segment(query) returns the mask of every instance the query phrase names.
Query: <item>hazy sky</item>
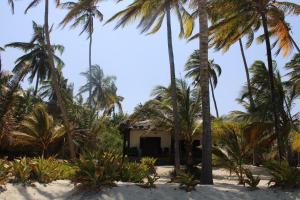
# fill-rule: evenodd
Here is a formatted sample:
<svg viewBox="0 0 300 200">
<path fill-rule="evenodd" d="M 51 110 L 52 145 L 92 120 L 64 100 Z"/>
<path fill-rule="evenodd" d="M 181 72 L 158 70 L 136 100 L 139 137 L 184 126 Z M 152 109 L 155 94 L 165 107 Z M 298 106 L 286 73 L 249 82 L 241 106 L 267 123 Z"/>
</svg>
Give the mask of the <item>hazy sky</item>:
<svg viewBox="0 0 300 200">
<path fill-rule="evenodd" d="M 136 28 L 137 22 L 123 29 L 113 30 L 114 23 L 103 26 L 103 23 L 99 23 L 95 22 L 95 28 L 93 46 L 93 64 L 99 64 L 107 75 L 115 75 L 117 79 L 118 94 L 126 98 L 123 103 L 124 111 L 131 113 L 136 105 L 144 102 L 150 98 L 151 90 L 158 85 L 168 85 L 169 81 L 169 70 L 167 44 L 167 39 L 165 27 L 156 34 L 149 36 L 141 35 Z M 54 28 L 51 39 L 53 44 L 61 44 L 65 46 L 65 51 L 62 57 L 66 65 L 63 71 L 64 75 L 71 82 L 73 82 L 76 90 L 85 83 L 85 79 L 79 73 L 88 70 L 88 43 L 86 35 L 79 36 L 81 29 L 70 30 L 67 26 L 64 30 L 57 26 L 67 12 L 64 10 L 56 9 L 52 0 L 50 13 L 50 24 L 54 24 Z M 225 114 L 233 110 L 241 109 L 241 106 L 235 101 L 246 79 L 238 45 L 235 45 L 225 54 L 211 50 L 209 56 L 212 60 L 221 65 L 223 72 L 219 80 L 219 84 L 216 90 L 216 96 L 220 113 Z M 11 14 L 6 0 L 0 0 L 0 22 L 1 26 L 0 37 L 0 47 L 8 43 L 18 41 L 27 42 L 31 39 L 32 33 L 32 22 L 33 20 L 40 24 L 43 24 L 44 5 L 43 3 L 39 6 L 29 11 L 28 15 L 24 15 L 24 10 L 30 1 L 20 0 L 16 2 L 16 9 L 14 15 Z M 188 57 L 198 46 L 198 41 L 188 42 L 178 39 L 178 25 L 176 21 L 176 17 L 173 17 L 173 36 L 176 71 L 177 77 L 184 77 L 184 65 Z M 259 59 L 266 61 L 265 50 L 265 46 L 254 44 L 250 49 L 246 50 L 247 59 L 250 64 Z M 8 49 L 2 54 L 3 70 L 10 70 L 13 68 L 15 59 L 23 53 L 18 50 L 14 49 Z M 119 10 L 124 7 L 130 2 L 119 4 L 111 3 L 112 1 L 108 1 L 98 7 L 103 13 L 106 20 Z M 296 18 L 287 18 L 292 25 L 294 38 L 300 45 L 300 17 Z M 286 62 L 290 60 L 290 57 L 284 59 L 281 55 L 275 58 L 283 76 L 286 72 L 283 67 Z M 212 114 L 216 113 L 212 106 Z M 295 110 L 299 111 L 299 105 Z"/>
</svg>

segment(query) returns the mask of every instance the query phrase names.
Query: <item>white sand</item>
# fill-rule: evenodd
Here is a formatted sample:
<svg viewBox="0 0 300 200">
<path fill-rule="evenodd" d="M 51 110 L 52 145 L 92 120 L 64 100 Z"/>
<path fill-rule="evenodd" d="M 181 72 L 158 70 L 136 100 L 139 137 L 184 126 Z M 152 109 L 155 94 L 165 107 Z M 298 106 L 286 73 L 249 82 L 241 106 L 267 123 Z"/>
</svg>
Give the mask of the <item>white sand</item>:
<svg viewBox="0 0 300 200">
<path fill-rule="evenodd" d="M 255 174 L 259 174 L 263 179 L 259 185 L 260 189 L 258 190 L 252 191 L 242 186 L 237 185 L 236 177 L 233 176 L 229 177 L 229 173 L 223 169 L 214 169 L 214 175 L 215 177 L 213 186 L 197 186 L 195 191 L 188 193 L 179 189 L 177 184 L 165 183 L 169 180 L 168 175 L 172 168 L 173 167 L 159 167 L 158 172 L 161 178 L 157 183 L 157 188 L 153 189 L 145 189 L 130 183 L 118 183 L 118 187 L 110 188 L 106 188 L 101 191 L 96 192 L 86 191 L 80 191 L 74 188 L 74 185 L 67 181 L 56 181 L 50 184 L 44 185 L 35 182 L 35 187 L 25 187 L 19 184 L 18 185 L 6 184 L 6 191 L 0 193 L 0 200 L 46 200 L 50 199 L 67 200 L 132 200 L 198 200 L 202 199 L 207 200 L 236 200 L 240 199 L 245 200 L 251 199 L 262 200 L 291 200 L 300 199 L 300 190 L 291 190 L 271 189 L 267 187 L 269 176 L 263 168 L 251 167 L 251 169 Z"/>
</svg>

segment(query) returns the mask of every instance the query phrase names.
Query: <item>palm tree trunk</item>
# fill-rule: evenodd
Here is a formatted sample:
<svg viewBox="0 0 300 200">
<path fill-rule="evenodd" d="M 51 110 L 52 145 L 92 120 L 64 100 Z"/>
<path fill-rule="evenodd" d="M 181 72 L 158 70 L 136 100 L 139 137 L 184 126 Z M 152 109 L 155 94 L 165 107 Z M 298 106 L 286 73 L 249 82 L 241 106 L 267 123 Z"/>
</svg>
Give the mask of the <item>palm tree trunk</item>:
<svg viewBox="0 0 300 200">
<path fill-rule="evenodd" d="M 62 97 L 59 87 L 57 70 L 56 70 L 54 62 L 52 49 L 51 46 L 49 28 L 48 20 L 49 14 L 49 0 L 45 0 L 45 16 L 44 20 L 45 20 L 44 24 L 45 28 L 45 33 L 47 45 L 46 45 L 49 56 L 50 69 L 52 74 L 51 81 L 53 89 L 57 98 L 57 102 L 62 114 L 62 116 L 67 135 L 69 148 L 69 151 L 71 159 L 75 159 L 75 151 L 69 123 L 67 114 Z"/>
<path fill-rule="evenodd" d="M 168 50 L 169 55 L 170 73 L 171 80 L 172 96 L 173 117 L 174 138 L 174 144 L 175 168 L 176 174 L 179 172 L 180 168 L 180 164 L 179 145 L 179 132 L 180 134 L 179 127 L 178 111 L 177 104 L 176 81 L 175 72 L 175 67 L 173 50 L 172 37 L 171 21 L 170 10 L 170 6 L 168 3 L 166 8 L 167 18 L 167 30 Z"/>
<path fill-rule="evenodd" d="M 245 71 L 247 80 L 247 85 L 249 94 L 249 98 L 250 102 L 251 110 L 255 108 L 255 104 L 254 103 L 252 90 L 251 85 L 249 71 L 247 62 L 246 57 L 245 55 L 243 46 L 242 41 L 243 40 L 239 39 L 239 43 L 242 56 L 243 60 L 244 66 Z"/>
<path fill-rule="evenodd" d="M 198 7 L 200 35 L 199 41 L 200 55 L 200 80 L 202 103 L 203 132 L 202 141 L 202 167 L 201 180 L 202 184 L 213 184 L 212 169 L 212 147 L 211 124 L 210 105 L 209 84 L 209 80 L 208 57 L 208 23 L 207 4 L 207 0 L 198 0 Z"/>
<path fill-rule="evenodd" d="M 280 131 L 279 122 L 279 118 L 277 106 L 277 99 L 276 92 L 274 84 L 274 75 L 272 63 L 273 62 L 272 57 L 271 47 L 270 42 L 268 29 L 267 20 L 265 13 L 261 13 L 263 26 L 264 30 L 266 46 L 267 54 L 268 66 L 268 70 L 270 85 L 271 95 L 273 110 L 274 120 L 275 134 L 277 138 L 278 149 L 279 153 L 279 157 L 280 163 L 283 158 L 285 153 L 284 152 L 284 147 Z"/>
<path fill-rule="evenodd" d="M 40 75 L 37 71 L 36 86 L 35 84 L 34 96 L 38 95 L 37 94 L 39 82 L 39 77 Z"/>
<path fill-rule="evenodd" d="M 209 81 L 211 89 L 212 97 L 214 104 L 215 109 L 217 118 L 219 118 L 219 113 L 216 100 L 214 92 L 214 88 L 210 77 Z"/>
<path fill-rule="evenodd" d="M 241 54 L 243 59 L 244 67 L 246 75 L 248 91 L 249 95 L 250 107 L 250 111 L 254 111 L 255 109 L 255 105 L 253 97 L 252 89 L 250 80 L 250 76 L 249 72 L 248 65 L 246 58 L 242 41 L 242 39 L 239 39 L 239 42 Z M 256 166 L 258 165 L 257 161 L 257 157 L 256 146 L 254 143 L 253 147 L 252 158 L 252 164 Z"/>
<path fill-rule="evenodd" d="M 92 33 L 93 35 L 92 31 L 90 31 L 89 40 L 89 104 L 91 108 L 92 104 L 91 95 L 92 93 L 91 81 L 92 61 Z"/>
</svg>

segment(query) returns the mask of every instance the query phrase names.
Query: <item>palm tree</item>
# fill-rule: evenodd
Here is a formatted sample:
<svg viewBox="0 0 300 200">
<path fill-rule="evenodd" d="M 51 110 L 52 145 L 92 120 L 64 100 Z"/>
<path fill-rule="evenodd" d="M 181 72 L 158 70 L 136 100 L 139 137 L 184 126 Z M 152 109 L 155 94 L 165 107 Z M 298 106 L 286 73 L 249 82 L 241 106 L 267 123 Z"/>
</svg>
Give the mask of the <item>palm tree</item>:
<svg viewBox="0 0 300 200">
<path fill-rule="evenodd" d="M 202 111 L 203 125 L 202 148 L 202 165 L 201 182 L 204 184 L 213 184 L 212 169 L 212 147 L 211 124 L 210 104 L 209 85 L 209 73 L 208 50 L 208 4 L 207 0 L 198 0 L 197 4 L 198 8 L 199 24 L 199 45 L 200 77 L 200 86 L 202 101 Z"/>
<path fill-rule="evenodd" d="M 277 136 L 279 155 L 280 161 L 283 157 L 283 146 L 279 126 L 278 111 L 276 107 L 277 96 L 274 84 L 274 76 L 272 62 L 272 56 L 270 40 L 270 32 L 276 35 L 281 48 L 287 49 L 291 47 L 293 44 L 290 36 L 289 29 L 286 28 L 284 18 L 283 19 L 284 14 L 299 14 L 299 5 L 294 3 L 273 1 L 274 0 L 261 1 L 243 0 L 238 2 L 233 0 L 226 1 L 224 0 L 220 0 L 212 2 L 210 11 L 214 15 L 211 17 L 218 21 L 216 26 L 213 28 L 222 27 L 228 30 L 225 35 L 218 31 L 214 36 L 225 38 L 221 44 L 229 40 L 232 41 L 237 41 L 242 36 L 249 33 L 250 41 L 253 37 L 252 30 L 257 31 L 262 25 L 266 47 L 268 64 L 270 86 L 273 109 L 275 133 Z"/>
<path fill-rule="evenodd" d="M 191 78 L 194 80 L 194 84 L 197 86 L 199 85 L 200 77 L 200 69 L 199 54 L 199 50 L 195 50 L 189 58 L 185 66 L 186 76 L 187 77 Z M 215 60 L 209 60 L 209 73 L 210 79 L 209 79 L 212 96 L 215 108 L 217 118 L 219 118 L 219 114 L 216 100 L 214 91 L 217 85 L 218 81 L 218 77 L 221 75 L 222 71 L 220 66 L 213 61 Z"/>
<path fill-rule="evenodd" d="M 83 25 L 83 29 L 80 35 L 84 32 L 88 32 L 89 46 L 89 73 L 91 73 L 92 63 L 92 43 L 94 28 L 94 18 L 96 18 L 101 22 L 103 19 L 103 15 L 98 9 L 97 5 L 97 1 L 93 1 L 79 0 L 80 1 L 76 3 L 74 2 L 69 2 L 63 3 L 61 4 L 62 8 L 66 8 L 70 10 L 61 23 L 64 26 L 72 21 L 74 21 L 74 23 L 70 27 L 75 28 L 80 25 Z M 89 99 L 91 100 L 92 87 L 91 89 L 90 87 L 89 94 Z M 91 105 L 91 102 L 88 103 Z"/>
<path fill-rule="evenodd" d="M 49 21 L 49 0 L 45 0 L 44 21 L 44 25 L 46 42 L 46 46 L 48 53 L 49 57 L 50 69 L 52 75 L 51 80 L 53 88 L 56 94 L 57 99 L 57 103 L 61 111 L 62 116 L 67 134 L 70 155 L 71 159 L 74 159 L 76 155 L 75 156 L 75 151 L 71 133 L 71 129 L 66 110 L 62 96 L 62 95 L 59 89 L 59 80 L 57 71 L 55 67 L 55 65 L 53 53 L 51 46 L 50 36 Z M 28 6 L 25 11 L 26 14 L 29 9 L 30 9 L 38 5 L 41 1 L 39 0 L 33 0 Z M 55 0 L 57 7 L 60 3 L 60 0 Z"/>
<path fill-rule="evenodd" d="M 269 87 L 268 70 L 265 64 L 261 61 L 257 61 L 250 67 L 251 79 L 251 85 L 254 97 L 254 101 L 257 109 L 253 110 L 249 109 L 250 107 L 245 100 L 249 98 L 248 90 L 244 88 L 238 101 L 246 108 L 247 114 L 242 114 L 239 111 L 238 117 L 253 124 L 258 123 L 269 123 L 273 121 L 273 107 L 272 103 L 271 94 Z M 293 116 L 291 113 L 292 106 L 297 97 L 294 91 L 294 87 L 289 81 L 283 82 L 274 62 L 273 64 L 274 68 L 275 86 L 276 92 L 278 95 L 278 100 L 276 106 L 279 112 L 279 127 L 282 132 L 282 138 L 284 146 L 284 154 L 288 153 L 288 157 L 290 157 L 289 152 L 289 135 L 291 131 L 295 127 L 295 123 L 298 119 L 297 114 Z M 255 148 L 257 143 L 256 141 L 257 135 L 252 136 L 254 139 L 253 143 Z M 267 132 L 272 134 L 268 137 L 276 139 L 273 134 L 273 130 Z"/>
<path fill-rule="evenodd" d="M 44 27 L 40 26 L 33 22 L 33 28 L 34 32 L 33 37 L 29 42 L 16 42 L 8 44 L 5 47 L 17 48 L 25 52 L 25 55 L 23 55 L 16 60 L 16 65 L 13 70 L 14 73 L 18 73 L 23 66 L 19 63 L 28 63 L 30 72 L 29 80 L 31 84 L 36 76 L 36 82 L 34 94 L 35 95 L 37 94 L 39 83 L 46 80 L 50 80 L 51 74 L 49 60 L 47 50 L 45 47 L 46 42 L 45 40 Z M 59 51 L 60 54 L 62 54 L 65 48 L 61 45 L 52 45 L 52 51 L 55 53 L 55 51 Z M 62 67 L 64 66 L 64 62 L 56 55 L 54 54 L 54 59 L 57 66 Z"/>
<path fill-rule="evenodd" d="M 177 98 L 179 122 L 181 129 L 181 134 L 185 140 L 187 164 L 187 168 L 191 170 L 193 163 L 193 157 L 192 153 L 193 139 L 195 135 L 200 135 L 201 131 L 200 113 L 201 107 L 201 100 L 198 88 L 193 88 L 184 80 L 177 80 L 177 92 L 178 98 Z M 153 99 L 147 102 L 143 105 L 136 108 L 134 113 L 130 117 L 132 121 L 139 121 L 145 118 L 151 121 L 151 123 L 154 127 L 163 129 L 167 131 L 174 132 L 173 120 L 172 95 L 172 91 L 171 86 L 167 87 L 161 86 L 157 86 L 152 93 Z"/>
<path fill-rule="evenodd" d="M 92 95 L 88 98 L 88 102 L 91 102 L 92 107 L 96 109 L 97 110 L 101 110 L 106 114 L 110 115 L 114 110 L 116 105 L 117 106 L 118 106 L 120 111 L 122 110 L 121 103 L 123 99 L 123 97 L 117 95 L 117 88 L 115 84 L 116 78 L 117 77 L 111 76 L 105 76 L 102 69 L 101 69 L 99 65 L 92 65 L 91 72 L 89 71 L 81 73 L 87 80 L 88 82 L 79 89 L 79 94 L 86 93 L 84 92 L 89 92 L 89 91 L 91 87 Z"/>
<path fill-rule="evenodd" d="M 179 134 L 180 132 L 178 124 L 179 121 L 178 116 L 177 100 L 176 89 L 176 85 L 175 68 L 173 48 L 172 38 L 171 17 L 171 11 L 174 10 L 179 19 L 180 31 L 179 37 L 189 37 L 193 30 L 193 21 L 192 17 L 185 9 L 183 4 L 187 1 L 177 0 L 168 0 L 164 1 L 150 0 L 136 0 L 125 9 L 119 12 L 111 18 L 108 22 L 118 19 L 117 28 L 121 26 L 123 27 L 132 21 L 139 19 L 140 21 L 139 26 L 142 30 L 142 33 L 148 32 L 148 34 L 153 34 L 160 30 L 164 20 L 166 17 L 168 47 L 170 70 L 170 74 L 172 90 L 172 99 L 173 112 L 174 139 L 175 163 L 176 173 L 180 168 L 179 145 Z"/>
<path fill-rule="evenodd" d="M 285 67 L 289 70 L 289 72 L 288 74 L 290 78 L 290 82 L 292 82 L 294 86 L 296 94 L 299 95 L 300 95 L 300 54 L 295 54 L 291 61 L 287 63 Z"/>
<path fill-rule="evenodd" d="M 65 130 L 63 126 L 56 126 L 52 116 L 49 115 L 46 108 L 44 104 L 36 104 L 33 112 L 22 121 L 18 131 L 14 132 L 16 143 L 24 144 L 28 144 L 38 146 L 42 151 L 43 157 L 48 149 L 49 145 L 59 138 L 65 134 Z"/>
</svg>

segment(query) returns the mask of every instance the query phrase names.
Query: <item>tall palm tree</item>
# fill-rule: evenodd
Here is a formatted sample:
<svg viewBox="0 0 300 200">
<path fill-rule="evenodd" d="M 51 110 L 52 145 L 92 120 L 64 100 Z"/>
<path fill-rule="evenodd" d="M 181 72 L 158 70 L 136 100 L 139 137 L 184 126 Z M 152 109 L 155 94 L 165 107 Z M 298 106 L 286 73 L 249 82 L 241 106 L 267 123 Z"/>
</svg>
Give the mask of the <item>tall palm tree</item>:
<svg viewBox="0 0 300 200">
<path fill-rule="evenodd" d="M 36 81 L 34 94 L 36 95 L 38 90 L 39 83 L 45 80 L 50 79 L 51 75 L 49 60 L 47 50 L 45 46 L 46 42 L 45 40 L 44 27 L 40 26 L 33 22 L 33 28 L 34 32 L 33 37 L 29 42 L 16 42 L 8 44 L 5 47 L 17 48 L 25 52 L 25 55 L 23 55 L 16 60 L 16 65 L 13 70 L 14 73 L 18 73 L 24 65 L 20 65 L 20 63 L 28 63 L 30 72 L 29 80 L 31 84 L 36 77 Z M 61 45 L 52 45 L 52 51 L 55 53 L 55 51 L 59 51 L 60 54 L 62 54 L 65 48 Z M 56 55 L 54 54 L 54 60 L 57 66 L 62 67 L 64 66 L 64 62 Z"/>
<path fill-rule="evenodd" d="M 202 148 L 202 165 L 201 182 L 204 184 L 213 184 L 212 169 L 212 146 L 211 123 L 210 105 L 209 84 L 209 73 L 208 50 L 208 8 L 208 0 L 198 0 L 198 4 L 199 32 L 199 45 L 200 77 L 200 83 L 202 102 L 202 111 L 203 125 Z"/>
<path fill-rule="evenodd" d="M 101 22 L 103 19 L 103 15 L 98 9 L 97 5 L 98 1 L 93 1 L 79 0 L 77 3 L 73 2 L 68 2 L 60 4 L 62 8 L 65 8 L 70 10 L 61 23 L 64 27 L 65 26 L 72 21 L 74 21 L 74 23 L 70 27 L 75 28 L 80 25 L 84 25 L 82 31 L 80 35 L 84 32 L 88 32 L 89 46 L 89 73 L 91 73 L 92 69 L 92 44 L 94 28 L 94 18 L 98 19 Z M 91 100 L 92 87 L 89 90 L 89 99 Z M 88 103 L 91 105 L 91 102 Z"/>
<path fill-rule="evenodd" d="M 193 79 L 196 86 L 198 86 L 200 81 L 200 69 L 199 54 L 199 50 L 195 50 L 191 55 L 188 60 L 185 66 L 186 76 Z M 209 79 L 212 96 L 215 108 L 217 118 L 219 118 L 219 114 L 216 100 L 214 91 L 217 85 L 218 81 L 218 77 L 221 75 L 222 71 L 221 67 L 212 60 L 209 60 L 209 73 L 210 79 Z"/>
<path fill-rule="evenodd" d="M 47 152 L 49 145 L 59 138 L 65 134 L 65 130 L 63 126 L 56 126 L 52 116 L 49 115 L 47 111 L 46 106 L 42 104 L 37 104 L 32 113 L 23 120 L 20 125 L 18 131 L 14 132 L 16 143 L 25 144 L 35 145 L 39 147 L 42 151 L 43 157 Z"/>
<path fill-rule="evenodd" d="M 45 0 L 44 19 L 44 25 L 46 42 L 46 46 L 48 53 L 49 56 L 50 70 L 52 74 L 51 80 L 53 88 L 56 94 L 57 98 L 57 103 L 61 111 L 64 124 L 67 134 L 68 141 L 69 147 L 70 156 L 73 160 L 74 159 L 76 155 L 75 154 L 74 144 L 72 139 L 70 123 L 69 122 L 65 106 L 61 93 L 59 89 L 59 80 L 57 71 L 55 67 L 55 65 L 53 53 L 51 46 L 50 36 L 49 21 L 49 0 Z M 26 14 L 29 9 L 30 9 L 38 5 L 41 1 L 42 0 L 33 0 L 28 6 L 25 11 Z M 60 3 L 60 0 L 55 0 L 57 7 Z"/>
<path fill-rule="evenodd" d="M 179 143 L 179 137 L 180 129 L 178 125 L 178 113 L 177 102 L 176 87 L 175 66 L 173 48 L 172 38 L 171 15 L 172 9 L 176 14 L 178 16 L 180 28 L 180 37 L 188 37 L 191 35 L 193 28 L 193 21 L 192 17 L 185 9 L 183 4 L 187 1 L 183 0 L 167 0 L 163 1 L 153 0 L 136 0 L 125 9 L 119 12 L 111 18 L 108 22 L 118 19 L 118 24 L 117 22 L 116 28 L 123 26 L 123 27 L 129 23 L 135 20 L 140 20 L 139 27 L 142 33 L 148 32 L 148 34 L 153 34 L 160 30 L 164 20 L 166 17 L 167 33 L 168 49 L 170 69 L 170 74 L 172 90 L 172 101 L 173 111 L 174 141 L 175 161 L 176 173 L 180 168 Z"/>
<path fill-rule="evenodd" d="M 99 65 L 92 65 L 91 72 L 89 71 L 81 73 L 87 80 L 87 83 L 80 88 L 79 90 L 79 94 L 86 93 L 84 92 L 89 92 L 90 88 L 92 89 L 92 93 L 88 100 L 95 109 L 103 111 L 106 114 L 110 114 L 114 110 L 115 106 L 118 106 L 120 111 L 121 109 L 122 111 L 121 102 L 123 99 L 123 97 L 117 95 L 117 88 L 115 84 L 116 78 L 117 77 L 111 76 L 105 76 L 103 71 L 100 67 Z"/>
<path fill-rule="evenodd" d="M 236 41 L 243 35 L 250 33 L 252 29 L 256 32 L 261 26 L 263 29 L 263 33 L 265 41 L 267 55 L 269 75 L 270 88 L 273 107 L 274 121 L 275 133 L 277 136 L 279 157 L 281 161 L 284 155 L 282 137 L 279 128 L 279 121 L 278 110 L 276 106 L 277 96 L 274 84 L 274 76 L 272 62 L 272 56 L 270 40 L 270 35 L 275 34 L 279 43 L 281 48 L 288 50 L 293 44 L 290 36 L 289 29 L 286 28 L 284 19 L 282 16 L 285 14 L 293 14 L 298 15 L 300 6 L 298 4 L 289 2 L 282 2 L 271 0 L 262 1 L 258 0 L 242 0 L 238 2 L 234 0 L 224 1 L 226 0 L 216 0 L 212 1 L 211 12 L 218 21 L 217 26 L 227 28 L 232 27 L 231 21 L 236 29 L 229 29 L 226 35 L 221 36 L 225 38 L 223 43 L 227 40 Z M 254 35 L 250 34 L 250 42 Z M 217 37 L 221 37 L 220 32 L 218 32 Z"/>
</svg>

